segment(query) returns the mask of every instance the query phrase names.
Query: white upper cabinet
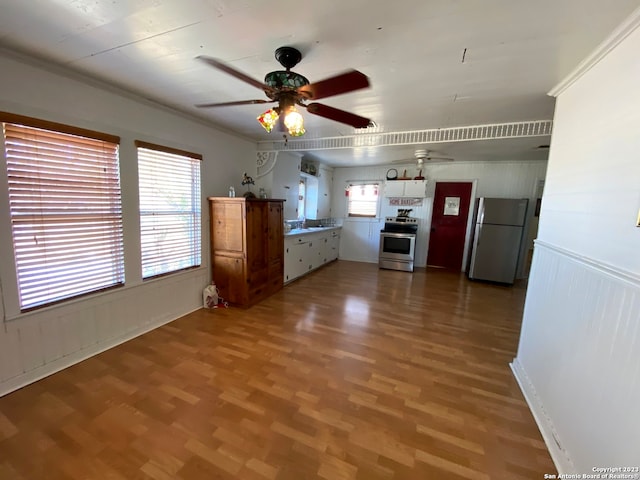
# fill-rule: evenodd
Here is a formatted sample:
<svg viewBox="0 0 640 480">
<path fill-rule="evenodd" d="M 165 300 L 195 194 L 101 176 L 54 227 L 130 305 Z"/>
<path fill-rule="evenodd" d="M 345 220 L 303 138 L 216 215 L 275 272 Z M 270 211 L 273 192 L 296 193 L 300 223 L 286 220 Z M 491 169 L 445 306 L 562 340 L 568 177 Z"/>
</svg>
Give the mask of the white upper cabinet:
<svg viewBox="0 0 640 480">
<path fill-rule="evenodd" d="M 298 203 L 300 172 L 300 158 L 288 152 L 280 152 L 275 167 L 265 179 L 265 184 L 261 185 L 271 190 L 271 197 L 285 199 L 283 210 L 283 215 L 285 220 L 294 220 L 298 218 Z"/>
<path fill-rule="evenodd" d="M 318 218 L 327 218 L 331 217 L 331 192 L 333 184 L 333 170 L 321 166 L 319 172 L 320 174 L 318 180 L 318 198 L 317 202 Z"/>
<path fill-rule="evenodd" d="M 305 218 L 312 219 L 331 218 L 331 192 L 333 181 L 333 173 L 332 169 L 320 166 L 317 176 L 302 174 L 306 180 L 306 193 Z"/>
<path fill-rule="evenodd" d="M 406 197 L 421 198 L 426 197 L 426 190 L 427 180 L 391 180 L 385 182 L 384 197 Z"/>
<path fill-rule="evenodd" d="M 331 192 L 333 184 L 333 169 L 319 164 L 303 164 L 301 158 L 293 152 L 280 152 L 273 169 L 259 179 L 255 189 L 265 188 L 271 198 L 281 198 L 286 200 L 284 204 L 284 220 L 296 220 L 303 216 L 308 219 L 322 219 L 331 217 Z M 301 179 L 305 184 L 305 193 L 304 212 L 298 212 Z"/>
<path fill-rule="evenodd" d="M 404 196 L 404 192 L 405 186 L 404 188 L 405 181 L 394 180 L 392 181 L 388 181 L 385 183 L 384 192 L 385 197 L 400 197 Z"/>
<path fill-rule="evenodd" d="M 407 180 L 409 181 L 404 181 L 405 185 L 405 189 L 404 196 L 409 197 L 426 197 L 426 187 L 427 183 L 426 180 Z"/>
</svg>

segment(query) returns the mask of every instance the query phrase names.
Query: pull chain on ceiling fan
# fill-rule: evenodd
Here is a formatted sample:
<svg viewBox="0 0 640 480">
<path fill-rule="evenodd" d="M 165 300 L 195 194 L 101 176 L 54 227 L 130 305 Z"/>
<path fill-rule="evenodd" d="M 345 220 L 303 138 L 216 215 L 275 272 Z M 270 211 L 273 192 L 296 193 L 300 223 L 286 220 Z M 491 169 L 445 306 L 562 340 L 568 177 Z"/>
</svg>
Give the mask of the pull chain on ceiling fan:
<svg viewBox="0 0 640 480">
<path fill-rule="evenodd" d="M 358 128 L 366 128 L 372 123 L 370 119 L 316 102 L 306 103 L 307 101 L 325 98 L 369 87 L 369 79 L 359 71 L 351 70 L 333 77 L 311 84 L 305 77 L 290 70 L 302 59 L 301 53 L 293 47 L 279 47 L 275 53 L 275 59 L 287 70 L 280 70 L 267 73 L 263 83 L 257 80 L 215 58 L 200 55 L 196 58 L 215 68 L 264 91 L 269 100 L 262 99 L 202 104 L 195 107 L 203 108 L 271 103 L 278 103 L 277 107 L 271 108 L 256 118 L 268 133 L 280 122 L 292 136 L 300 136 L 305 133 L 303 116 L 297 111 L 296 105 L 305 108 L 309 113 Z"/>
</svg>

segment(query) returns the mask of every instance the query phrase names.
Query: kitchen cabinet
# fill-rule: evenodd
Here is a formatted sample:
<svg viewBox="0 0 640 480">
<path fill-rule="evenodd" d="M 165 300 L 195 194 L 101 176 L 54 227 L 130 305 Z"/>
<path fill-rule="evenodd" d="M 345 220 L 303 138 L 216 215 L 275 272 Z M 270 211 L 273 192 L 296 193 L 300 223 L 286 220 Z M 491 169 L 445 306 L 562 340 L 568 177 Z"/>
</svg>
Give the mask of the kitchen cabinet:
<svg viewBox="0 0 640 480">
<path fill-rule="evenodd" d="M 287 237 L 285 241 L 284 264 L 284 283 L 291 281 L 307 273 L 310 269 L 310 243 L 308 238 L 301 236 Z"/>
<path fill-rule="evenodd" d="M 309 255 L 308 257 L 309 271 L 314 270 L 318 268 L 322 265 L 322 246 L 324 235 L 320 234 L 316 234 L 310 239 L 309 244 Z"/>
<path fill-rule="evenodd" d="M 397 180 L 387 181 L 386 180 L 384 188 L 384 197 L 400 197 L 404 196 L 404 185 L 405 181 Z"/>
<path fill-rule="evenodd" d="M 355 261 L 373 263 L 378 263 L 380 236 L 380 232 L 384 225 L 384 219 L 352 219 L 345 219 L 340 234 L 340 247 L 341 257 Z"/>
<path fill-rule="evenodd" d="M 333 180 L 333 168 L 313 164 L 313 168 L 309 168 L 311 164 L 307 160 L 303 165 L 300 153 L 280 151 L 278 155 L 273 168 L 257 179 L 256 188 L 264 188 L 269 197 L 284 199 L 284 220 L 296 220 L 302 216 L 309 219 L 331 218 L 331 192 Z M 301 178 L 305 178 L 306 190 L 305 212 L 298 212 L 298 206 L 299 186 Z"/>
<path fill-rule="evenodd" d="M 333 183 L 333 170 L 321 166 L 319 171 L 320 175 L 318 179 L 318 184 L 317 217 L 319 219 L 331 217 L 331 194 Z"/>
<path fill-rule="evenodd" d="M 330 233 L 328 243 L 327 262 L 330 262 L 339 258 L 339 254 L 340 234 L 340 230 L 332 230 Z"/>
<path fill-rule="evenodd" d="M 320 240 L 319 251 L 319 266 L 325 265 L 328 261 L 329 247 L 329 234 L 323 236 Z"/>
<path fill-rule="evenodd" d="M 385 182 L 384 195 L 386 197 L 403 197 L 422 198 L 426 197 L 426 188 L 427 180 L 391 180 Z"/>
<path fill-rule="evenodd" d="M 284 275 L 283 199 L 254 199 L 221 197 L 209 197 L 212 276 L 221 296 L 232 305 L 247 307 L 261 301 L 282 288 Z"/>
<path fill-rule="evenodd" d="M 289 235 L 285 237 L 284 262 L 284 281 L 287 283 L 338 258 L 338 252 L 340 236 L 338 227 L 317 232 L 310 231 L 303 234 L 293 235 Z"/>
<path fill-rule="evenodd" d="M 298 218 L 298 202 L 301 161 L 299 152 L 288 152 L 280 151 L 274 166 L 271 171 L 256 180 L 255 192 L 261 187 L 265 189 L 269 197 L 286 200 L 284 204 L 284 219 L 289 220 L 294 220 Z"/>
<path fill-rule="evenodd" d="M 318 176 L 302 174 L 306 181 L 306 187 L 307 197 L 305 209 L 305 218 L 310 219 L 322 219 L 331 217 L 331 192 L 333 181 L 333 170 L 322 166 L 318 169 Z"/>
</svg>

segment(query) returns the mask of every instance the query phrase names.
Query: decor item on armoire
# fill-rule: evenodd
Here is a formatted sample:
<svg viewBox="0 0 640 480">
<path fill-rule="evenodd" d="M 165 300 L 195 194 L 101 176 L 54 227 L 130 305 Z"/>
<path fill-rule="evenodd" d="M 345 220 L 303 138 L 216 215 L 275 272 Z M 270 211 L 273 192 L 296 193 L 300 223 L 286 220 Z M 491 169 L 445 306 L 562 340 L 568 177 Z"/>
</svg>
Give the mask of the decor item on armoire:
<svg viewBox="0 0 640 480">
<path fill-rule="evenodd" d="M 257 197 L 251 191 L 251 185 L 254 185 L 255 183 L 252 177 L 248 176 L 246 172 L 244 172 L 241 184 L 244 186 L 246 185 L 248 190 L 242 195 L 246 198 L 253 198 Z"/>
<path fill-rule="evenodd" d="M 261 301 L 282 288 L 284 281 L 284 238 L 283 199 L 209 197 L 210 213 L 210 229 L 212 277 L 219 291 L 219 295 L 233 306 L 247 307 Z"/>
<path fill-rule="evenodd" d="M 285 130 L 292 136 L 297 137 L 305 133 L 303 116 L 297 111 L 296 106 L 303 107 L 310 113 L 357 128 L 366 128 L 372 124 L 370 119 L 345 111 L 319 103 L 306 103 L 307 101 L 330 97 L 369 87 L 369 80 L 364 74 L 353 69 L 343 73 L 312 84 L 303 76 L 290 70 L 303 58 L 301 52 L 293 47 L 286 46 L 276 49 L 275 58 L 286 70 L 279 70 L 267 73 L 263 82 L 253 78 L 218 59 L 205 56 L 195 57 L 199 60 L 254 87 L 262 89 L 269 99 L 259 99 L 195 105 L 202 108 L 272 103 L 278 103 L 276 107 L 271 108 L 257 117 L 258 122 L 270 133 L 276 126 L 281 127 L 276 130 Z"/>
</svg>

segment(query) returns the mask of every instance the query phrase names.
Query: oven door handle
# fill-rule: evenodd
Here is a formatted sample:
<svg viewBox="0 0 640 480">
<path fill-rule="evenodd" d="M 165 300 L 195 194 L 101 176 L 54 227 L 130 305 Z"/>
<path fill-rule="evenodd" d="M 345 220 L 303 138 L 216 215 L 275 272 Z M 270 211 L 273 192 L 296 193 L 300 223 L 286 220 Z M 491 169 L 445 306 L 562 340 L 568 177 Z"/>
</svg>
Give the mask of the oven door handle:
<svg viewBox="0 0 640 480">
<path fill-rule="evenodd" d="M 393 237 L 400 238 L 408 238 L 412 237 L 415 238 L 417 234 L 413 233 L 392 232 L 381 232 L 381 236 Z"/>
</svg>

